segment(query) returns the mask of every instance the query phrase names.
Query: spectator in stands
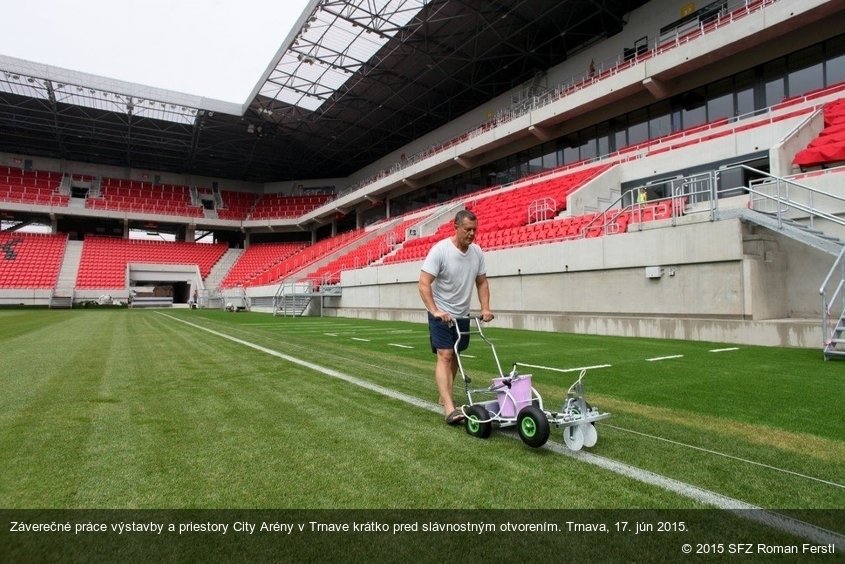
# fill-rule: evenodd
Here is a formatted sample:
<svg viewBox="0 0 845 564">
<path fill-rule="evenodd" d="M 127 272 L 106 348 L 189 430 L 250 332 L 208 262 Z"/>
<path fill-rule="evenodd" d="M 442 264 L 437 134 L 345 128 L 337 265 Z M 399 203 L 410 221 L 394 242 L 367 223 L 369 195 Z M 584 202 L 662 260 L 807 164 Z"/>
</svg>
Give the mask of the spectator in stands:
<svg viewBox="0 0 845 564">
<path fill-rule="evenodd" d="M 647 192 L 645 188 L 639 188 L 637 200 L 637 203 L 643 204 L 648 202 L 648 197 Z"/>
<path fill-rule="evenodd" d="M 473 283 L 476 287 L 481 309 L 481 318 L 484 322 L 493 320 L 494 315 L 490 309 L 490 294 L 484 258 L 481 248 L 474 243 L 477 227 L 477 217 L 469 210 L 460 210 L 455 217 L 455 234 L 435 244 L 429 252 L 422 266 L 419 282 L 419 292 L 428 313 L 429 330 L 432 352 L 436 354 L 435 380 L 448 425 L 457 425 L 465 418 L 460 408 L 456 409 L 452 396 L 453 384 L 458 368 L 454 347 L 457 337 L 453 323 L 457 323 L 462 333 L 469 330 L 469 314 Z M 458 350 L 465 350 L 469 343 L 469 335 L 461 337 Z"/>
</svg>

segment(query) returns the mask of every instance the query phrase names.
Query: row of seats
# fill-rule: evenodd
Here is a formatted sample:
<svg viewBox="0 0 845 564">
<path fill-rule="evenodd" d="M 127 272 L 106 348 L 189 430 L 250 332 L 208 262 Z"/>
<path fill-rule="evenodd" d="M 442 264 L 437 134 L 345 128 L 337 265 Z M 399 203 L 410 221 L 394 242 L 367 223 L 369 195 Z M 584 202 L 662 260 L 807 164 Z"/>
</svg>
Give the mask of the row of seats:
<svg viewBox="0 0 845 564">
<path fill-rule="evenodd" d="M 204 213 L 202 208 L 192 204 L 190 189 L 187 185 L 157 184 L 139 181 L 125 181 L 121 179 L 103 178 L 101 182 L 99 197 L 90 197 L 86 199 L 86 207 L 93 209 L 169 215 L 178 215 L 192 217 L 202 217 Z"/>
<path fill-rule="evenodd" d="M 328 194 L 305 196 L 291 196 L 275 193 L 273 194 L 265 194 L 258 198 L 250 214 L 249 219 L 264 219 L 282 217 L 293 217 L 302 215 L 319 207 L 334 197 Z"/>
<path fill-rule="evenodd" d="M 803 168 L 819 166 L 827 166 L 837 163 L 845 162 L 845 97 L 825 105 L 823 111 L 824 127 L 818 136 L 814 139 L 802 150 L 798 152 L 794 158 L 793 163 Z"/>
<path fill-rule="evenodd" d="M 392 251 L 395 246 L 404 243 L 406 230 L 419 220 L 408 220 L 402 222 L 388 232 L 379 236 L 364 244 L 355 248 L 316 270 L 307 274 L 306 278 L 313 280 L 319 285 L 326 284 L 339 284 L 341 271 L 366 267 L 376 262 Z"/>
<path fill-rule="evenodd" d="M 66 206 L 69 200 L 68 196 L 62 195 L 49 188 L 42 188 L 27 186 L 11 186 L 0 183 L 0 201 L 16 203 L 58 206 Z"/>
<path fill-rule="evenodd" d="M 276 243 L 252 243 L 241 255 L 229 271 L 221 283 L 221 288 L 229 288 L 241 285 L 248 286 L 253 279 L 258 277 L 275 265 L 291 256 L 308 245 L 303 242 L 278 242 Z"/>
<path fill-rule="evenodd" d="M 603 215 L 590 213 L 566 218 L 487 230 L 479 220 L 480 229 L 475 242 L 484 249 L 498 249 L 581 238 L 590 238 L 627 232 L 629 224 L 668 219 L 675 215 L 682 215 L 686 199 L 678 198 L 674 203 L 663 201 L 635 205 L 625 210 L 612 210 Z M 422 260 L 434 244 L 452 234 L 454 229 L 453 222 L 445 222 L 433 235 L 410 240 L 394 254 L 385 258 L 383 262 L 387 264 Z"/>
<path fill-rule="evenodd" d="M 0 166 L 0 177 L 5 177 L 3 176 L 26 178 L 54 180 L 59 183 L 64 175 L 64 173 L 52 171 L 26 170 L 16 167 Z"/>
<path fill-rule="evenodd" d="M 11 232 L 0 232 L 0 288 L 52 288 L 56 286 L 67 243 L 67 235 L 38 234 Z"/>
<path fill-rule="evenodd" d="M 222 207 L 217 207 L 217 214 L 219 218 L 230 220 L 245 220 L 249 215 L 258 199 L 258 195 L 253 193 L 227 190 L 221 190 Z"/>
<path fill-rule="evenodd" d="M 197 243 L 135 240 L 98 236 L 87 236 L 84 241 L 77 278 L 76 287 L 82 289 L 126 288 L 127 265 L 131 263 L 197 265 L 203 278 L 207 277 L 213 267 L 227 250 L 226 244 L 203 244 Z"/>
<path fill-rule="evenodd" d="M 64 174 L 57 172 L 28 170 L 2 166 L 0 170 L 0 201 L 28 204 L 58 206 L 67 206 L 69 198 L 57 192 Z"/>
<path fill-rule="evenodd" d="M 307 246 L 283 260 L 275 264 L 259 275 L 249 280 L 242 282 L 242 286 L 254 286 L 271 284 L 283 279 L 294 273 L 298 272 L 344 247 L 351 245 L 366 235 L 365 229 L 357 229 L 323 239 L 311 245 Z"/>
<path fill-rule="evenodd" d="M 76 283 L 78 289 L 100 289 L 125 288 L 127 284 L 127 265 L 133 263 L 164 264 L 197 264 L 204 279 L 226 251 L 226 244 L 201 244 L 185 242 L 142 241 L 89 235 L 84 242 Z M 480 232 L 477 241 L 483 248 L 492 249 L 625 232 L 629 223 L 667 218 L 672 216 L 671 205 L 667 201 L 640 205 L 615 215 L 611 211 L 605 218 L 593 214 Z M 364 230 L 357 230 L 322 240 L 310 246 L 305 243 L 255 243 L 242 255 L 227 275 L 220 287 L 250 286 L 274 283 L 289 274 L 300 270 L 345 246 L 352 246 L 366 234 Z M 52 288 L 56 285 L 67 242 L 67 235 L 46 235 L 10 232 L 0 232 L 0 288 Z M 370 265 L 381 259 L 397 245 L 403 243 L 406 231 L 419 219 L 402 222 L 387 233 L 345 253 L 321 268 L 312 271 L 306 276 L 321 283 L 338 284 L 340 271 Z M 422 259 L 434 243 L 450 235 L 454 225 L 446 221 L 433 236 L 408 240 L 398 253 L 385 259 L 386 263 Z M 678 212 L 684 204 L 677 201 Z"/>
</svg>

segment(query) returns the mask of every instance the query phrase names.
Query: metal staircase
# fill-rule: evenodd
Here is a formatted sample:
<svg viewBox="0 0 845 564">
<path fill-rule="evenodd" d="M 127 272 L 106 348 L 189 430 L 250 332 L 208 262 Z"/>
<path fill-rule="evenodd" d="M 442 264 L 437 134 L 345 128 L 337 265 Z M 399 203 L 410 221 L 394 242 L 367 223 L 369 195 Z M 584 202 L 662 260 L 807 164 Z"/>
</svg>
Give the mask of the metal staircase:
<svg viewBox="0 0 845 564">
<path fill-rule="evenodd" d="M 845 358 L 845 241 L 832 233 L 845 233 L 845 219 L 829 210 L 845 210 L 845 197 L 812 187 L 797 181 L 772 175 L 744 164 L 671 179 L 671 199 L 691 204 L 684 214 L 707 213 L 712 221 L 735 219 L 767 229 L 836 258 L 819 291 L 822 297 L 822 328 L 824 359 Z M 720 203 L 720 199 L 733 196 L 743 192 L 750 197 L 747 207 L 732 207 Z M 725 178 L 735 178 L 740 171 L 743 177 L 753 177 L 746 187 L 738 188 L 733 184 L 722 187 L 722 175 L 729 173 Z M 622 200 L 609 205 L 604 214 L 609 215 Z"/>
<path fill-rule="evenodd" d="M 838 255 L 845 246 L 845 242 L 833 235 L 829 235 L 820 230 L 809 227 L 798 221 L 784 218 L 779 219 L 770 214 L 749 209 L 733 209 L 731 210 L 722 210 L 719 215 L 720 219 L 738 218 L 742 221 L 770 229 L 801 243 L 834 256 Z"/>
<path fill-rule="evenodd" d="M 743 221 L 762 226 L 836 258 L 820 288 L 819 292 L 822 297 L 822 322 L 823 352 L 825 360 L 833 358 L 845 358 L 845 277 L 845 241 L 816 227 L 816 223 L 825 223 L 827 227 L 841 231 L 845 229 L 845 219 L 819 208 L 815 202 L 825 202 L 825 209 L 845 209 L 845 197 L 823 191 L 796 181 L 772 175 L 745 165 L 738 165 L 759 178 L 749 183 L 747 190 L 750 195 L 749 209 L 718 210 L 718 192 L 714 184 L 711 205 L 714 219 L 738 217 Z"/>
<path fill-rule="evenodd" d="M 315 291 L 314 285 L 309 281 L 294 281 L 286 280 L 279 284 L 273 299 L 273 315 L 290 316 L 298 317 L 303 315 L 310 305 L 313 298 L 320 294 Z"/>
<path fill-rule="evenodd" d="M 825 337 L 823 352 L 825 360 L 836 358 L 845 358 L 845 294 L 843 290 L 845 286 L 845 247 L 843 247 L 820 288 L 819 292 L 822 297 L 822 303 L 823 323 L 822 330 Z"/>
</svg>

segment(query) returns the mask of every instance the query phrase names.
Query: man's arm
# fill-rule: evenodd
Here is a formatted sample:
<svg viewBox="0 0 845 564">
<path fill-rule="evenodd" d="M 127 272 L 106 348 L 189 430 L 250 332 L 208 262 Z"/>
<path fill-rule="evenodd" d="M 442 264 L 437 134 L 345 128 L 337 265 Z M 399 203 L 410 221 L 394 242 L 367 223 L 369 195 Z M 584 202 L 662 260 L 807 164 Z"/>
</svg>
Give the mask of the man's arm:
<svg viewBox="0 0 845 564">
<path fill-rule="evenodd" d="M 433 292 L 432 285 L 435 279 L 433 275 L 425 271 L 421 271 L 418 287 L 420 295 L 426 309 L 435 317 L 445 322 L 451 320 L 451 316 L 447 312 L 439 310 L 436 305 L 433 296 Z"/>
<path fill-rule="evenodd" d="M 490 295 L 489 284 L 486 275 L 483 274 L 476 277 L 476 286 L 481 309 L 481 319 L 486 322 L 490 321 L 495 317 L 490 308 Z"/>
</svg>

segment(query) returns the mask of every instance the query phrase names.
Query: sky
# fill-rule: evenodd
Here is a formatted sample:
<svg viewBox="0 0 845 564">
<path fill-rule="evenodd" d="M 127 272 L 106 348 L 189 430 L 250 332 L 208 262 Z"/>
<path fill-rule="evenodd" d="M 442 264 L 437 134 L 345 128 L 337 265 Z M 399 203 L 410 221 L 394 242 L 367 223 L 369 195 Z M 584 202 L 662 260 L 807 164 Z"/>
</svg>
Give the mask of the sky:
<svg viewBox="0 0 845 564">
<path fill-rule="evenodd" d="M 0 0 L 0 11 L 4 19 L 3 31 L 0 35 L 0 54 L 115 79 L 238 104 L 245 102 L 307 4 L 309 0 Z"/>
</svg>

